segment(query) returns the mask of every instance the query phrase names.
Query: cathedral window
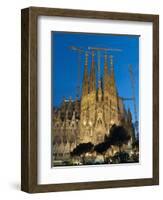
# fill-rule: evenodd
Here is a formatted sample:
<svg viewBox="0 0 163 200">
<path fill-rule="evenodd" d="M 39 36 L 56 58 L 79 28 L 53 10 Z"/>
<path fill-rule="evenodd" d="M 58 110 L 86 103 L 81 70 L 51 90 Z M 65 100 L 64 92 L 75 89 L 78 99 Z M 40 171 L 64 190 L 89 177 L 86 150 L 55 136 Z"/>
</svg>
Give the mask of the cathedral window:
<svg viewBox="0 0 163 200">
<path fill-rule="evenodd" d="M 98 121 L 98 125 L 102 125 L 102 120 L 100 118 Z"/>
</svg>

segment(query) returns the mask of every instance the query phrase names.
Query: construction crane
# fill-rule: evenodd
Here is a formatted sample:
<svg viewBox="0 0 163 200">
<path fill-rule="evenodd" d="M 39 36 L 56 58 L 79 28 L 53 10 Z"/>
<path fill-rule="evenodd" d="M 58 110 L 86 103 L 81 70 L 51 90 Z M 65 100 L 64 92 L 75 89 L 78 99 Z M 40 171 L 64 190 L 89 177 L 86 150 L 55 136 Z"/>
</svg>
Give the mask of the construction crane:
<svg viewBox="0 0 163 200">
<path fill-rule="evenodd" d="M 124 106 L 124 101 L 133 101 L 135 99 L 132 97 L 124 97 L 118 96 L 118 98 L 122 100 Z M 119 109 L 119 115 L 121 113 Z M 121 119 L 121 118 L 120 117 L 120 119 Z"/>
<path fill-rule="evenodd" d="M 69 48 L 74 51 L 77 51 L 77 58 L 78 68 L 77 81 L 78 79 L 77 88 L 77 95 L 76 93 L 77 99 L 78 99 L 80 95 L 80 76 L 81 62 L 81 54 L 84 53 L 84 50 L 81 48 L 74 46 L 70 46 Z"/>
<path fill-rule="evenodd" d="M 132 92 L 133 98 L 134 113 L 135 117 L 135 126 L 134 124 L 136 132 L 136 136 L 138 137 L 139 133 L 138 123 L 137 112 L 136 102 L 135 91 L 135 81 L 133 71 L 131 63 L 129 66 L 129 71 L 131 83 Z"/>
<path fill-rule="evenodd" d="M 134 101 L 134 97 L 122 97 L 118 96 L 118 98 L 122 100 L 123 102 L 126 101 Z"/>
<path fill-rule="evenodd" d="M 89 45 L 88 49 L 90 50 L 99 51 L 107 51 L 105 52 L 110 51 L 117 51 L 121 52 L 123 50 L 121 49 L 116 49 L 110 48 L 96 47 L 90 47 Z"/>
<path fill-rule="evenodd" d="M 123 50 L 119 49 L 105 48 L 90 47 L 89 45 L 88 50 L 89 51 L 87 51 L 82 48 L 80 48 L 76 46 L 69 46 L 70 49 L 77 52 L 78 54 L 77 63 L 78 61 L 78 77 L 77 92 L 77 98 L 79 98 L 80 94 L 80 78 L 81 62 L 81 57 L 82 53 L 86 53 L 91 55 L 96 53 L 95 52 L 95 51 L 97 52 L 98 64 L 97 63 L 98 73 L 98 85 L 100 88 L 101 82 L 100 67 L 100 63 L 101 51 L 104 51 L 106 53 L 109 51 L 117 51 L 119 52 Z M 91 51 L 93 52 L 90 52 Z"/>
<path fill-rule="evenodd" d="M 76 51 L 80 52 L 81 53 L 85 52 L 83 49 L 75 46 L 69 46 L 70 49 Z"/>
<path fill-rule="evenodd" d="M 69 46 L 70 49 L 77 52 L 77 54 L 78 58 L 77 56 L 78 73 L 77 77 L 78 81 L 77 86 L 77 94 L 76 95 L 79 100 L 80 94 L 80 89 L 81 91 L 80 86 L 80 79 L 81 65 L 81 57 L 82 53 L 86 53 L 89 54 L 91 53 L 87 51 L 82 48 L 81 48 L 74 46 Z"/>
<path fill-rule="evenodd" d="M 115 51 L 120 52 L 123 50 L 121 49 L 116 49 L 110 48 L 96 47 L 90 47 L 89 45 L 88 50 L 90 50 L 94 52 L 96 51 L 97 52 L 98 66 L 97 64 L 98 71 L 97 69 L 98 73 L 98 84 L 99 88 L 101 84 L 101 74 L 100 63 L 101 51 L 105 52 L 105 54 L 109 51 Z"/>
<path fill-rule="evenodd" d="M 122 97 L 118 96 L 118 98 L 122 100 L 123 102 L 126 101 L 134 101 L 134 97 Z"/>
<path fill-rule="evenodd" d="M 120 97 L 119 95 L 119 98 L 123 101 L 131 101 L 129 100 L 133 101 L 135 99 L 133 97 L 129 97 L 125 98 L 126 97 Z"/>
<path fill-rule="evenodd" d="M 131 83 L 132 92 L 133 100 L 134 112 L 135 118 L 135 122 L 138 122 L 137 115 L 136 99 L 135 96 L 135 81 L 133 72 L 132 65 L 129 65 L 129 71 Z"/>
</svg>

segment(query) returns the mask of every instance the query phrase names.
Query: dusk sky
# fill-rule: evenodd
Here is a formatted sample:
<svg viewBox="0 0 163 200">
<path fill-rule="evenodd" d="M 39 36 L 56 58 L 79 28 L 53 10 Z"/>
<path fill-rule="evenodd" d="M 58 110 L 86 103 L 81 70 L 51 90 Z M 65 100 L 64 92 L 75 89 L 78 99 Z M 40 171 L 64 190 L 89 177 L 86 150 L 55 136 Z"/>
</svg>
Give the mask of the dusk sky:
<svg viewBox="0 0 163 200">
<path fill-rule="evenodd" d="M 97 47 L 117 49 L 121 49 L 121 52 L 111 51 L 108 52 L 108 55 L 113 55 L 114 68 L 116 84 L 118 90 L 119 96 L 124 97 L 132 97 L 132 93 L 131 82 L 130 76 L 128 68 L 130 63 L 132 65 L 135 82 L 137 113 L 138 112 L 139 102 L 139 36 L 131 35 L 120 35 L 98 34 L 79 33 L 63 32 L 52 32 L 52 104 L 56 107 L 60 106 L 64 96 L 67 100 L 71 97 L 74 100 L 76 97 L 77 92 L 78 76 L 78 67 L 77 52 L 70 49 L 69 46 L 75 46 L 82 49 L 87 50 L 89 46 L 93 47 Z M 83 73 L 84 67 L 84 54 L 82 54 L 81 57 L 80 82 L 80 86 L 82 86 Z M 126 108 L 130 108 L 134 119 L 133 101 L 125 101 Z M 101 76 L 103 76 L 104 62 L 104 58 L 101 52 Z M 90 73 L 91 56 L 89 56 L 88 70 Z M 95 56 L 95 61 L 97 64 L 97 56 Z"/>
</svg>

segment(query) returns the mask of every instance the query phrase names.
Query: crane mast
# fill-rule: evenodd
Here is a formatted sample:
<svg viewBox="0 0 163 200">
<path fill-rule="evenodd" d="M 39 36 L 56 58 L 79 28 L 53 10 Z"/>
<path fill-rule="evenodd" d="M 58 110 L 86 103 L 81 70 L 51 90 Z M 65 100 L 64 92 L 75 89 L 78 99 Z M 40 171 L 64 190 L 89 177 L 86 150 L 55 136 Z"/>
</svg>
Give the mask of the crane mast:
<svg viewBox="0 0 163 200">
<path fill-rule="evenodd" d="M 137 114 L 136 100 L 135 95 L 135 81 L 133 72 L 132 65 L 129 65 L 129 71 L 131 83 L 132 92 L 133 100 L 134 112 L 135 118 L 135 122 L 137 122 L 138 121 Z"/>
<path fill-rule="evenodd" d="M 77 64 L 78 68 L 77 73 L 77 78 L 78 84 L 77 82 L 76 96 L 78 100 L 80 96 L 80 89 L 81 91 L 80 84 L 80 76 L 81 62 L 81 57 L 82 53 L 86 52 L 81 48 L 74 46 L 73 46 L 68 47 L 72 50 L 77 52 Z"/>
</svg>

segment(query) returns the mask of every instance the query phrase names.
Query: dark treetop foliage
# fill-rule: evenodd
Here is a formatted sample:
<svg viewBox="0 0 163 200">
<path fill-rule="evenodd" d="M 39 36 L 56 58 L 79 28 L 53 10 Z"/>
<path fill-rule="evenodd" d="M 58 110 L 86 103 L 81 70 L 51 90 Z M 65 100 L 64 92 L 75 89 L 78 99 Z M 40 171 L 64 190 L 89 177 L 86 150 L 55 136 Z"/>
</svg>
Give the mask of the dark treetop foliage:
<svg viewBox="0 0 163 200">
<path fill-rule="evenodd" d="M 92 150 L 94 145 L 90 142 L 88 143 L 82 143 L 77 146 L 71 153 L 72 156 L 81 156 L 79 155 L 84 154 L 91 151 Z"/>
<path fill-rule="evenodd" d="M 133 148 L 138 148 L 139 150 L 139 140 L 135 140 L 133 144 L 132 145 Z"/>
<path fill-rule="evenodd" d="M 111 145 L 115 145 L 120 147 L 124 144 L 127 144 L 131 137 L 128 133 L 126 129 L 122 126 L 119 126 L 113 125 L 110 130 L 110 133 L 107 139 Z"/>
<path fill-rule="evenodd" d="M 115 145 L 120 147 L 124 144 L 127 144 L 129 140 L 131 137 L 128 133 L 126 129 L 122 126 L 113 125 L 110 130 L 110 132 L 109 136 L 106 136 L 104 142 L 98 144 L 94 146 L 91 142 L 87 143 L 82 143 L 77 146 L 71 153 L 71 156 L 79 156 L 86 153 L 91 151 L 94 150 L 98 153 L 102 154 L 106 152 L 109 147 L 110 149 L 111 145 Z"/>
<path fill-rule="evenodd" d="M 95 151 L 101 154 L 106 152 L 110 146 L 110 144 L 108 140 L 107 142 L 103 142 L 96 145 L 94 148 Z"/>
</svg>

